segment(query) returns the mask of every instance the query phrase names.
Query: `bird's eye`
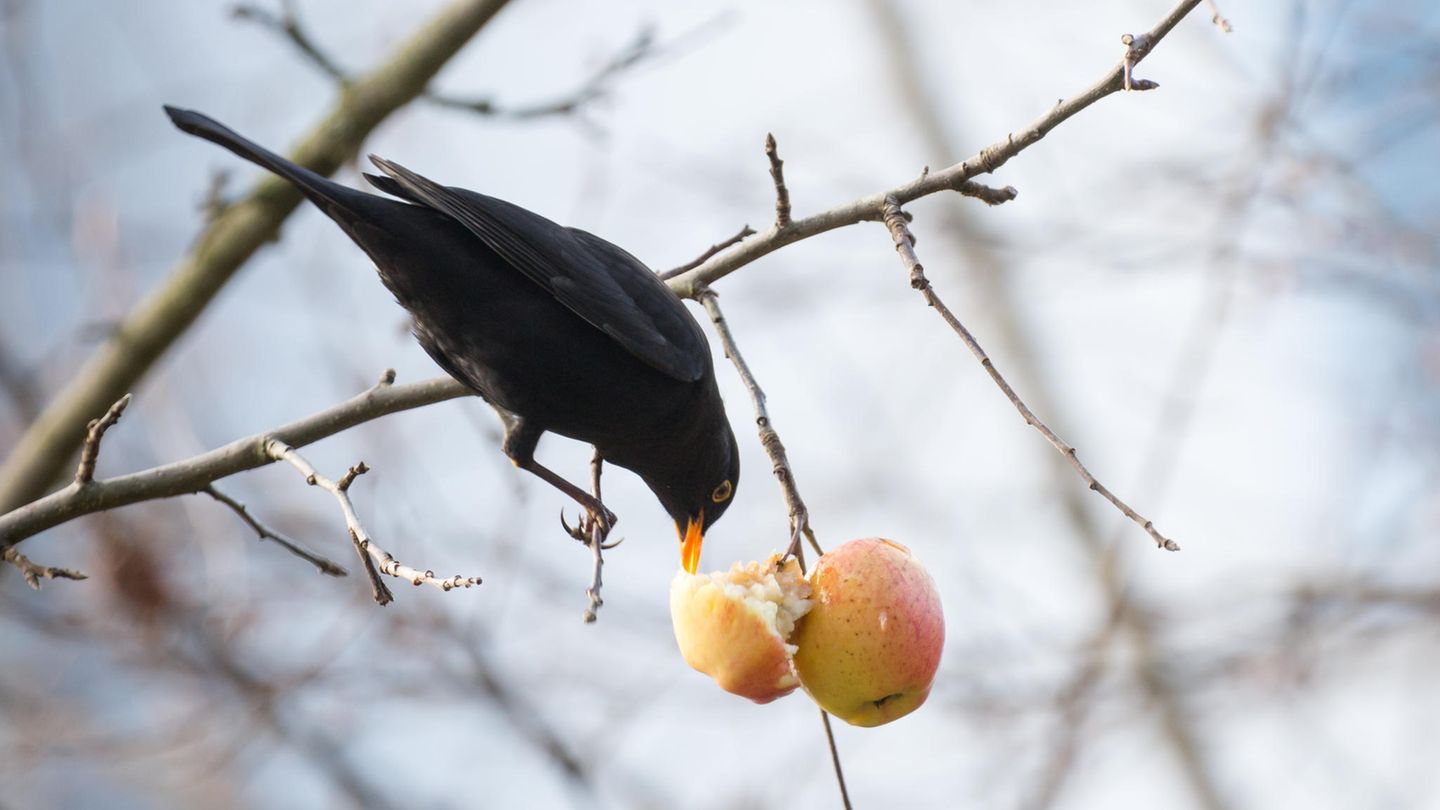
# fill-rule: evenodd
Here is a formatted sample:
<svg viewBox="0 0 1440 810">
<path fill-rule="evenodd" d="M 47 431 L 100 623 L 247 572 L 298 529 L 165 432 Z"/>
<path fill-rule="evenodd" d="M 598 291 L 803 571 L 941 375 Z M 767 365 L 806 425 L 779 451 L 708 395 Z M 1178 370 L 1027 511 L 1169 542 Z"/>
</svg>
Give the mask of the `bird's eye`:
<svg viewBox="0 0 1440 810">
<path fill-rule="evenodd" d="M 733 488 L 731 481 L 725 480 L 711 492 L 711 500 L 716 503 L 720 503 L 727 500 L 732 496 Z"/>
</svg>

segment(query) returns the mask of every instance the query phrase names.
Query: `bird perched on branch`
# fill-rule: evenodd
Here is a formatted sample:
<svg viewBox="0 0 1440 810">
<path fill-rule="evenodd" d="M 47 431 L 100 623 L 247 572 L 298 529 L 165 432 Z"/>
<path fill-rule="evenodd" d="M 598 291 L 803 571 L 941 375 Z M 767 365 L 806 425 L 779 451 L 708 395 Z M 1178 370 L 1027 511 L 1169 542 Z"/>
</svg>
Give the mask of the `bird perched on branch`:
<svg viewBox="0 0 1440 810">
<path fill-rule="evenodd" d="M 440 367 L 496 407 L 505 425 L 503 451 L 519 467 L 533 473 L 582 504 L 590 526 L 607 533 L 615 518 L 598 499 L 535 461 L 534 452 L 543 433 L 552 432 L 592 444 L 599 458 L 637 473 L 677 524 L 683 567 L 696 571 L 704 531 L 727 510 L 738 482 L 738 451 L 718 391 L 706 336 L 680 300 L 639 260 L 607 241 L 582 230 L 564 227 L 513 204 L 464 189 L 443 186 L 385 159 L 370 157 L 383 176 L 366 174 L 370 183 L 396 200 L 345 187 L 269 151 L 198 112 L 165 107 L 177 128 L 215 143 L 291 182 L 372 258 L 383 282 L 412 317 L 415 337 Z"/>
</svg>

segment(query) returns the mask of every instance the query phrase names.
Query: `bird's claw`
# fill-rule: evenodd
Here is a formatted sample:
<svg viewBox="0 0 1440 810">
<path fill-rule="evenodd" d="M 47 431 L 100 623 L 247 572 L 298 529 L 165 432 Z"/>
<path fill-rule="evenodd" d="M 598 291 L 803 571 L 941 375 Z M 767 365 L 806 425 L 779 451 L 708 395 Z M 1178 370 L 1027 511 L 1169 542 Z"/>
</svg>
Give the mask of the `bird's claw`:
<svg viewBox="0 0 1440 810">
<path fill-rule="evenodd" d="M 572 527 L 566 519 L 564 509 L 561 510 L 560 519 L 563 528 L 569 536 L 586 545 L 590 545 L 597 534 L 602 549 L 609 549 L 619 544 L 619 540 L 612 544 L 606 544 L 605 541 L 617 520 L 614 514 L 602 506 L 598 512 L 586 508 L 580 516 L 576 525 Z"/>
</svg>

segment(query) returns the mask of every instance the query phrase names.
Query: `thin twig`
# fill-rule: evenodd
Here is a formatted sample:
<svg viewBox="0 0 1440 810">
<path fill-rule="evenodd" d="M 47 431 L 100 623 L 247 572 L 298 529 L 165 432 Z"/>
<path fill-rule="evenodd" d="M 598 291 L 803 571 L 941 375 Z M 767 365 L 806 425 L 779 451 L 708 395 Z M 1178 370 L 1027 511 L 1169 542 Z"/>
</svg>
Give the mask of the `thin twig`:
<svg viewBox="0 0 1440 810">
<path fill-rule="evenodd" d="M 239 3 L 231 9 L 232 18 L 256 23 L 288 39 L 310 61 L 325 74 L 344 86 L 351 84 L 350 76 L 332 59 L 318 47 L 306 32 L 298 17 L 293 0 L 281 0 L 279 14 L 248 3 Z"/>
<path fill-rule="evenodd" d="M 823 709 L 819 709 L 828 744 L 833 766 L 841 796 L 844 810 L 852 810 L 852 806 L 848 792 L 838 751 L 835 741 L 829 714 Z"/>
<path fill-rule="evenodd" d="M 638 32 L 635 38 L 607 59 L 599 68 L 572 91 L 547 101 L 521 105 L 503 105 L 488 97 L 467 97 L 447 95 L 428 90 L 419 97 L 438 106 L 489 117 L 522 120 L 554 116 L 576 115 L 587 105 L 605 96 L 616 78 L 645 61 L 654 59 L 666 50 L 656 43 L 653 31 L 647 28 Z M 352 84 L 352 78 L 335 60 L 318 46 L 299 19 L 291 0 L 282 0 L 279 14 L 248 3 L 237 4 L 232 11 L 233 18 L 256 23 L 289 41 L 305 59 L 344 88 Z"/>
<path fill-rule="evenodd" d="M 783 443 L 771 424 L 764 394 L 740 353 L 718 303 L 718 295 L 708 288 L 703 288 L 697 297 L 715 326 L 727 358 L 731 360 L 750 394 L 760 441 L 772 463 L 772 470 L 781 487 L 787 504 L 790 526 L 790 543 L 781 561 L 794 554 L 804 567 L 801 545 L 802 538 L 808 538 L 817 554 L 824 554 L 810 529 L 808 511 L 798 491 Z"/>
<path fill-rule="evenodd" d="M 697 267 L 666 280 L 680 297 L 696 299 L 702 288 L 776 250 L 819 234 L 865 221 L 881 221 L 886 200 L 893 196 L 903 205 L 921 197 L 945 191 L 955 191 L 993 204 L 1014 198 L 1018 193 L 1012 188 L 989 188 L 973 181 L 976 176 L 996 171 L 1012 158 L 1039 141 L 1066 120 L 1105 97 L 1124 89 L 1124 73 L 1152 53 L 1156 45 L 1186 16 L 1198 6 L 1202 0 L 1182 0 L 1147 33 L 1133 38 L 1124 58 L 1089 88 L 1058 104 L 1025 127 L 988 146 L 970 158 L 939 171 L 924 172 L 919 178 L 892 189 L 876 193 L 795 221 L 783 230 L 772 227 L 756 237 L 715 255 Z"/>
<path fill-rule="evenodd" d="M 727 358 L 731 360 L 750 394 L 755 414 L 760 441 L 772 463 L 772 470 L 782 489 L 788 507 L 791 533 L 790 544 L 779 563 L 791 556 L 796 558 L 803 572 L 806 568 L 801 538 L 808 540 L 817 555 L 823 555 L 823 550 L 819 544 L 809 523 L 808 511 L 800 495 L 782 442 L 770 423 L 765 395 L 739 351 L 727 322 L 718 304 L 718 295 L 706 287 L 698 293 L 698 299 L 714 324 Z M 851 806 L 838 751 L 828 714 L 821 708 L 820 713 L 844 808 L 850 810 Z"/>
<path fill-rule="evenodd" d="M 329 559 L 310 551 L 265 525 L 252 515 L 243 503 L 223 493 L 211 484 L 200 491 L 228 507 L 257 534 L 261 540 L 271 540 L 291 553 L 315 566 L 320 572 L 330 576 L 343 577 L 349 575 L 345 568 Z"/>
<path fill-rule="evenodd" d="M 664 50 L 656 44 L 653 31 L 643 28 L 632 41 L 602 64 L 600 68 L 574 90 L 549 101 L 513 106 L 502 105 L 487 97 L 465 98 L 428 92 L 422 97 L 439 106 L 486 116 L 523 120 L 554 116 L 574 115 L 582 111 L 585 106 L 605 96 L 610 91 L 610 84 L 620 75 L 645 61 L 656 57 Z"/>
<path fill-rule="evenodd" d="M 87 427 L 87 434 L 81 449 L 81 456 L 74 479 L 76 484 L 82 487 L 92 483 L 102 440 L 106 431 L 117 423 L 131 400 L 131 395 L 127 393 L 113 404 L 102 417 L 90 420 Z"/>
<path fill-rule="evenodd" d="M 40 579 L 59 579 L 84 580 L 88 578 L 86 574 L 75 570 L 41 565 L 35 563 L 22 554 L 14 546 L 5 546 L 3 555 L 6 562 L 18 569 L 25 580 L 32 589 L 40 590 Z"/>
<path fill-rule="evenodd" d="M 884 222 L 890 233 L 903 264 L 909 272 L 911 286 L 922 294 L 929 305 L 935 309 L 960 338 L 1027 423 L 1038 430 L 1053 447 L 1062 454 L 1091 489 L 1098 493 L 1148 533 L 1160 548 L 1171 551 L 1179 551 L 1179 545 L 1159 532 L 1151 521 L 1141 515 L 1117 497 L 1094 477 L 1078 458 L 1075 448 L 1064 442 L 1025 405 L 969 331 L 953 314 L 934 291 L 924 272 L 913 247 L 914 241 L 898 202 L 892 197 L 886 204 Z"/>
<path fill-rule="evenodd" d="M 783 162 L 778 154 L 777 142 L 772 133 L 767 133 L 765 144 L 765 153 L 770 163 L 770 173 L 773 181 L 776 199 L 775 208 L 775 229 L 780 232 L 791 225 L 791 207 L 788 189 L 785 182 L 783 172 Z"/>
<path fill-rule="evenodd" d="M 677 276 L 702 264 L 713 256 L 733 245 L 756 233 L 747 223 L 733 236 L 721 242 L 712 245 L 698 257 L 685 264 L 661 273 L 658 276 L 663 280 Z"/>
<path fill-rule="evenodd" d="M 427 584 L 445 591 L 479 585 L 482 580 L 478 577 L 463 577 L 459 575 L 444 579 L 437 578 L 431 570 L 420 571 L 403 564 L 376 543 L 363 526 L 348 494 L 348 489 L 358 476 L 368 472 L 369 468 L 362 462 L 350 467 L 339 481 L 333 481 L 323 476 L 291 446 L 277 439 L 271 439 L 266 446 L 266 453 L 274 460 L 287 462 L 301 472 L 308 484 L 319 487 L 332 494 L 339 504 L 352 540 L 367 571 L 370 575 L 374 599 L 381 606 L 393 601 L 393 595 L 375 572 L 410 581 L 414 585 Z"/>
<path fill-rule="evenodd" d="M 592 582 L 586 593 L 590 603 L 583 615 L 583 622 L 588 623 L 596 622 L 598 609 L 604 604 L 601 597 L 603 558 L 607 530 L 602 521 L 592 521 L 588 543 L 593 555 L 593 567 Z M 592 493 L 597 501 L 603 502 L 601 495 L 601 478 L 603 466 L 603 458 L 597 448 L 593 454 L 591 463 L 592 481 Z"/>
</svg>

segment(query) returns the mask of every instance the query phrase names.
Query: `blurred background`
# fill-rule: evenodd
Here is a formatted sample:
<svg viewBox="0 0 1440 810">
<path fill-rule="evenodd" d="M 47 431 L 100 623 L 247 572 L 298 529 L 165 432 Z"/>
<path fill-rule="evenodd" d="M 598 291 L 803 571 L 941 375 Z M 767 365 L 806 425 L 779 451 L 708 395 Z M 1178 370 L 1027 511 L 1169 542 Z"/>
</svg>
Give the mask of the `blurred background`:
<svg viewBox="0 0 1440 810">
<path fill-rule="evenodd" d="M 922 710 L 882 729 L 835 728 L 852 796 L 860 808 L 1439 808 L 1440 522 L 1440 9 L 1419 0 L 1224 1 L 1230 35 L 1197 8 L 1136 71 L 1160 90 L 1106 97 L 984 180 L 1021 192 L 1000 208 L 945 194 L 907 205 L 929 277 L 1022 395 L 1108 486 L 1184 547 L 1171 555 L 1082 485 L 912 290 L 883 226 L 864 223 L 781 249 L 717 284 L 738 343 L 763 387 L 822 545 L 877 534 L 908 544 L 941 585 L 949 637 L 934 693 Z M 581 624 L 591 556 L 556 525 L 564 497 L 505 461 L 493 412 L 469 398 L 384 418 L 309 447 L 304 455 L 333 477 L 361 458 L 374 468 L 351 492 L 376 539 L 410 565 L 485 577 L 481 588 L 448 593 L 397 585 L 394 605 L 374 606 L 333 500 L 278 465 L 219 482 L 263 520 L 353 570 L 347 579 L 323 577 L 199 495 L 79 519 L 24 542 L 26 555 L 91 575 L 33 591 L 8 567 L 0 578 L 0 808 L 339 807 L 826 808 L 840 805 L 817 710 L 802 693 L 763 707 L 723 693 L 681 661 L 669 629 L 666 592 L 677 561 L 673 525 L 635 476 L 612 469 L 605 494 L 627 542 L 609 554 L 600 622 Z M 579 98 L 569 113 L 480 115 L 418 99 L 384 120 L 362 148 L 607 237 L 659 270 L 682 264 L 746 224 L 762 229 L 774 215 L 763 137 L 777 135 L 797 218 L 876 192 L 971 155 L 1088 86 L 1119 60 L 1121 33 L 1148 30 L 1171 8 L 1169 0 L 1005 3 L 933 0 L 513 1 L 444 68 L 432 89 L 520 112 Z M 279 150 L 307 134 L 341 92 L 289 39 L 220 2 L 2 0 L 0 21 L 0 459 L 127 313 L 165 281 L 205 225 L 205 201 L 243 196 L 260 171 L 169 126 L 160 104 L 194 107 Z M 249 262 L 144 379 L 100 458 L 101 477 L 174 461 L 315 412 L 365 389 L 388 367 L 405 383 L 438 375 L 360 250 L 308 204 Z M 706 568 L 762 556 L 787 542 L 786 512 L 732 368 L 716 360 L 746 469 L 734 506 L 706 539 Z M 370 70 L 444 7 L 436 1 L 296 0 L 293 10 L 313 44 L 351 74 Z M 551 436 L 539 458 L 574 481 L 584 479 L 589 448 Z"/>
</svg>

